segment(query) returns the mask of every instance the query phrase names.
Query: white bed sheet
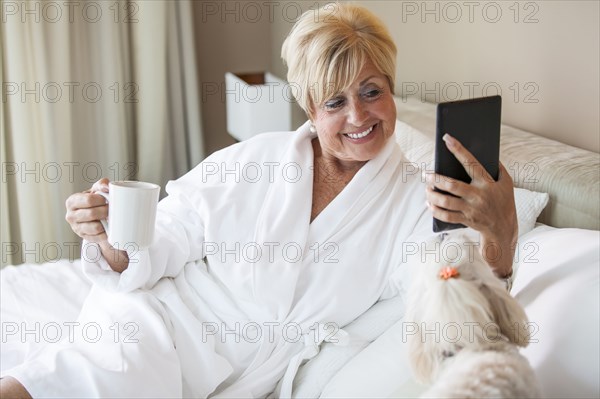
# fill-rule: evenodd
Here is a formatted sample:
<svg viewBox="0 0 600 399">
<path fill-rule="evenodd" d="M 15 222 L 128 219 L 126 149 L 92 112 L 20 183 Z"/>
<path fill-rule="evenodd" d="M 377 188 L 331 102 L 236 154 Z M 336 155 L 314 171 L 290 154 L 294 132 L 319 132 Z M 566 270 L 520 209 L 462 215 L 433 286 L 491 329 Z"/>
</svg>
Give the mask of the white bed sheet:
<svg viewBox="0 0 600 399">
<path fill-rule="evenodd" d="M 529 360 L 542 384 L 543 396 L 549 398 L 580 397 L 600 397 L 600 232 L 580 229 L 557 229 L 541 225 L 521 240 L 529 249 L 521 254 L 519 274 L 513 290 L 517 299 L 525 308 L 529 317 L 535 328 L 534 341 L 522 352 Z"/>
<path fill-rule="evenodd" d="M 2 327 L 0 375 L 6 370 L 23 362 L 27 355 L 33 353 L 42 345 L 55 343 L 58 339 L 75 333 L 79 334 L 84 326 L 77 326 L 77 319 L 83 303 L 91 287 L 91 283 L 83 274 L 79 259 L 72 262 L 65 258 L 53 263 L 39 264 L 29 264 L 5 267 L 0 274 L 0 322 Z"/>
</svg>

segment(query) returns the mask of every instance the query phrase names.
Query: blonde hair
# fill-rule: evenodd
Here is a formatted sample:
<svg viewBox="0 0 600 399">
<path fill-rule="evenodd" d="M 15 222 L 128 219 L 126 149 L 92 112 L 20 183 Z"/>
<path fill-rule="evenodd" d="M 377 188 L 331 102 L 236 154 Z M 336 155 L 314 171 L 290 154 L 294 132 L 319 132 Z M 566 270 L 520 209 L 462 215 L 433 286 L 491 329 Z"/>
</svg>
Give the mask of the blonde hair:
<svg viewBox="0 0 600 399">
<path fill-rule="evenodd" d="M 363 67 L 369 60 L 388 79 L 391 91 L 394 92 L 396 47 L 387 29 L 377 17 L 365 8 L 348 4 L 330 3 L 317 10 L 310 10 L 302 14 L 283 43 L 281 56 L 288 67 L 287 78 L 294 96 L 301 107 L 309 117 L 313 116 L 314 106 L 320 106 L 323 102 L 348 88 L 357 78 Z"/>
</svg>

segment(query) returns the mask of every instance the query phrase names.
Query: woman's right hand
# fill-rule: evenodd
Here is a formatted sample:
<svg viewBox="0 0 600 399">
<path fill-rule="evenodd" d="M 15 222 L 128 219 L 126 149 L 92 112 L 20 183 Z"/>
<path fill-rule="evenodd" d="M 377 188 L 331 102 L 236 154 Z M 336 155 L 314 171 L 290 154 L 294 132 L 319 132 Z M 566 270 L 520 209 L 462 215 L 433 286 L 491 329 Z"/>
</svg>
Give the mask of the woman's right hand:
<svg viewBox="0 0 600 399">
<path fill-rule="evenodd" d="M 122 272 L 127 268 L 129 261 L 128 256 L 126 252 L 114 248 L 107 242 L 107 235 L 100 220 L 108 218 L 108 206 L 104 197 L 95 193 L 98 191 L 108 192 L 109 179 L 103 178 L 95 183 L 90 189 L 80 193 L 75 193 L 68 197 L 65 204 L 67 212 L 65 218 L 75 233 L 84 240 L 91 242 L 98 243 L 103 256 L 113 270 L 118 272 Z"/>
<path fill-rule="evenodd" d="M 73 194 L 66 199 L 66 214 L 65 219 L 69 223 L 72 230 L 80 237 L 90 242 L 94 242 L 98 243 L 107 242 L 107 236 L 100 221 L 102 219 L 106 219 L 108 215 L 108 206 L 104 197 L 95 193 L 98 191 L 108 192 L 109 179 L 103 178 L 95 183 L 90 189 L 80 193 Z"/>
</svg>

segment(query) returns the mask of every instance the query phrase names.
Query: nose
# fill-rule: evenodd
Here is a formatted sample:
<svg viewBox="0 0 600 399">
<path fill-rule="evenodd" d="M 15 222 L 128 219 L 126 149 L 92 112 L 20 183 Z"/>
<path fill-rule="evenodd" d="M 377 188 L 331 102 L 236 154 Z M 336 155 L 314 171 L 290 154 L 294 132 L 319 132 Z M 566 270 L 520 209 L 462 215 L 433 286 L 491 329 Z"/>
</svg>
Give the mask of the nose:
<svg viewBox="0 0 600 399">
<path fill-rule="evenodd" d="M 364 103 L 358 99 L 354 98 L 350 103 L 350 105 L 348 108 L 348 122 L 355 126 L 361 126 L 367 121 L 368 117 L 368 111 Z"/>
</svg>

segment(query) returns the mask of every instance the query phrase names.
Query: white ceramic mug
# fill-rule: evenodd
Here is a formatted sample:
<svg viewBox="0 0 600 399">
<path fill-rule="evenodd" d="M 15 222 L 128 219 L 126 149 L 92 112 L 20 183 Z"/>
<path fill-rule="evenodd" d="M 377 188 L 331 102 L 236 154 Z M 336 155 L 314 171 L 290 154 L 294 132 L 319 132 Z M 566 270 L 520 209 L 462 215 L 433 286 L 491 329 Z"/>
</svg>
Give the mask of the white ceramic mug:
<svg viewBox="0 0 600 399">
<path fill-rule="evenodd" d="M 115 249 L 124 250 L 134 250 L 146 248 L 151 245 L 153 239 L 158 199 L 161 186 L 151 183 L 136 181 L 114 181 L 109 183 L 109 193 L 97 191 L 96 194 L 102 195 L 107 200 L 109 205 L 108 220 L 101 220 L 108 237 L 108 241 Z"/>
</svg>

